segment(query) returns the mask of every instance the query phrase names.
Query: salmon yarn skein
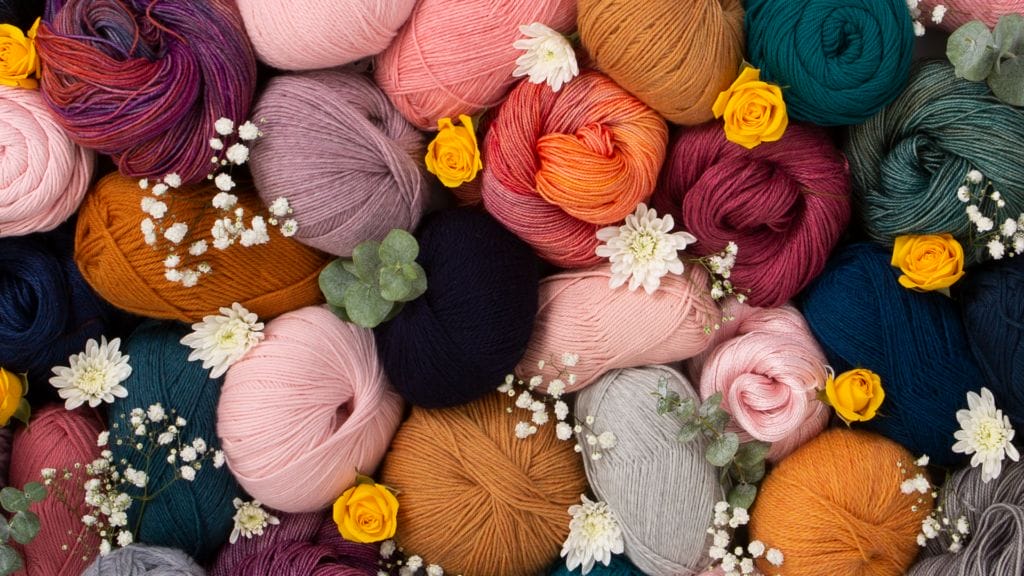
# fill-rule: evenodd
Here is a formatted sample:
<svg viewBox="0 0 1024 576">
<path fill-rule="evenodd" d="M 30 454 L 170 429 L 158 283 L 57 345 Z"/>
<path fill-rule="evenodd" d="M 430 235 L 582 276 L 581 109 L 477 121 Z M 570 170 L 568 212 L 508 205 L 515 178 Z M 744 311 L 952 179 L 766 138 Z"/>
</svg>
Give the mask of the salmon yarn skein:
<svg viewBox="0 0 1024 576">
<path fill-rule="evenodd" d="M 212 273 L 202 276 L 197 285 L 190 287 L 166 280 L 164 261 L 168 251 L 154 249 L 146 244 L 139 226 L 145 214 L 140 210 L 140 200 L 148 194 L 133 180 L 113 173 L 103 178 L 86 197 L 79 212 L 75 246 L 75 259 L 88 284 L 106 300 L 117 307 L 144 317 L 196 322 L 205 316 L 219 314 L 219 308 L 237 302 L 264 319 L 323 301 L 318 284 L 319 271 L 328 263 L 325 255 L 271 230 L 271 241 L 265 244 L 246 248 L 237 245 L 221 251 L 211 247 L 201 260 L 211 263 Z M 168 219 L 173 214 L 177 222 L 188 222 L 190 231 L 202 231 L 189 238 L 195 240 L 205 237 L 220 213 L 209 204 L 218 190 L 211 184 L 170 190 Z M 236 191 L 239 205 L 252 215 L 262 209 L 258 197 L 250 190 Z"/>
<path fill-rule="evenodd" d="M 541 257 L 556 265 L 570 269 L 598 264 L 596 231 L 602 226 L 620 222 L 653 193 L 667 146 L 667 125 L 656 113 L 603 74 L 586 70 L 556 93 L 547 86 L 524 81 L 515 87 L 497 113 L 484 142 L 483 204 L 498 220 L 532 246 Z"/>
<path fill-rule="evenodd" d="M 894 442 L 872 433 L 856 430 L 830 429 L 806 444 L 782 461 L 764 480 L 751 514 L 750 536 L 784 552 L 782 567 L 771 566 L 764 558 L 757 560 L 763 573 L 785 576 L 819 576 L 824 574 L 850 576 L 898 576 L 905 573 L 919 552 L 916 538 L 921 529 L 921 521 L 931 513 L 932 499 L 924 498 L 918 503 L 918 493 L 902 494 L 900 486 L 904 479 L 899 463 L 910 469 L 914 456 Z"/>
<path fill-rule="evenodd" d="M 743 8 L 739 0 L 580 0 L 578 4 L 580 37 L 583 45 L 599 67 L 619 84 L 673 123 L 688 125 L 699 124 L 713 118 L 712 105 L 720 92 L 728 88 L 737 75 L 743 56 L 744 41 Z"/>
<path fill-rule="evenodd" d="M 516 79 L 511 75 L 516 68 L 515 60 L 524 52 L 513 47 L 514 42 L 523 37 L 519 26 L 539 22 L 563 33 L 571 33 L 576 21 L 576 0 L 419 0 L 406 23 L 389 47 L 375 59 L 375 76 L 377 83 L 404 116 L 421 130 L 436 130 L 438 119 L 463 114 L 471 116 L 499 104 Z"/>
<path fill-rule="evenodd" d="M 1001 15 L 1024 12 L 1024 0 L 921 0 L 918 6 L 923 14 L 919 19 L 923 24 L 951 32 L 966 23 L 973 20 L 980 20 L 990 27 L 994 27 Z M 943 5 L 946 9 L 941 23 L 935 24 L 931 18 L 931 14 L 937 5 Z"/>
<path fill-rule="evenodd" d="M 475 575 L 530 576 L 540 574 L 557 559 L 569 527 L 568 507 L 579 502 L 588 485 L 581 461 L 570 443 L 556 439 L 553 426 L 546 426 L 527 440 L 518 439 L 506 410 L 513 402 L 505 395 L 491 394 L 472 403 L 453 408 L 434 410 L 414 408 L 408 420 L 399 429 L 381 471 L 381 482 L 400 491 L 397 541 L 408 551 L 444 567 L 445 573 Z"/>
</svg>

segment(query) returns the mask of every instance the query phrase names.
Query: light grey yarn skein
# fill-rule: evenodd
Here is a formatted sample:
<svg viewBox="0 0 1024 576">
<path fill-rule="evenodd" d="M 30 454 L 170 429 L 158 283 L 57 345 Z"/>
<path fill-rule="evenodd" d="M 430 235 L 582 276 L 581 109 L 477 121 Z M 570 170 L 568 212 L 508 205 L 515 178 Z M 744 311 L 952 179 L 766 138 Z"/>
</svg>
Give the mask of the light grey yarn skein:
<svg viewBox="0 0 1024 576">
<path fill-rule="evenodd" d="M 134 544 L 124 548 L 118 549 L 105 556 L 99 556 L 80 576 L 206 576 L 205 570 L 197 564 L 183 551 L 171 548 Z"/>
<path fill-rule="evenodd" d="M 596 449 L 585 441 L 586 429 L 581 434 L 585 469 L 591 487 L 598 499 L 605 501 L 616 514 L 623 532 L 625 555 L 648 576 L 690 576 L 701 572 L 710 563 L 707 554 L 710 536 L 705 531 L 712 523 L 714 503 L 725 499 L 717 470 L 705 460 L 703 440 L 683 444 L 676 440 L 680 424 L 676 417 L 657 414 L 655 393 L 660 379 L 665 378 L 669 388 L 684 398 L 700 400 L 688 380 L 677 371 L 663 366 L 612 370 L 578 393 L 575 406 L 577 419 L 594 416 L 593 433 L 612 431 L 618 442 L 613 448 L 601 450 L 601 459 L 593 460 L 591 454 Z"/>
</svg>

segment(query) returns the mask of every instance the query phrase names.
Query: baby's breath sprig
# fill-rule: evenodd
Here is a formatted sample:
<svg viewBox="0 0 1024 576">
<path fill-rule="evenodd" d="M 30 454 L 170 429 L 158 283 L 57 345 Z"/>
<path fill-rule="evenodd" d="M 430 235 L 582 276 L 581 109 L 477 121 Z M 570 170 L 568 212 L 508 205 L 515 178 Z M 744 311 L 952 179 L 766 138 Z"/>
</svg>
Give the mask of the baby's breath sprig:
<svg viewBox="0 0 1024 576">
<path fill-rule="evenodd" d="M 920 0 L 906 0 L 913 24 L 913 29 L 916 36 L 920 37 L 925 35 L 925 27 L 921 19 L 925 14 L 919 6 Z M 941 4 L 937 4 L 932 10 L 930 14 L 930 20 L 936 24 L 941 24 L 947 11 L 947 7 Z"/>
<path fill-rule="evenodd" d="M 915 513 L 925 502 L 925 498 L 929 498 L 933 501 L 938 500 L 941 491 L 942 499 L 934 507 L 928 517 L 922 520 L 921 531 L 917 536 L 917 544 L 922 547 L 926 546 L 928 541 L 936 538 L 944 533 L 949 535 L 950 543 L 948 551 L 954 553 L 959 552 L 962 548 L 967 536 L 970 532 L 970 527 L 966 517 L 961 515 L 954 519 L 945 515 L 948 494 L 942 491 L 930 482 L 921 469 L 928 465 L 929 459 L 928 455 L 923 455 L 912 463 L 918 469 L 912 477 L 906 463 L 898 460 L 897 464 L 904 479 L 900 488 L 902 493 L 906 495 L 918 494 L 916 501 L 911 507 L 911 511 Z"/>
<path fill-rule="evenodd" d="M 709 275 L 709 291 L 712 298 L 723 312 L 720 321 L 704 327 L 705 333 L 709 334 L 713 331 L 720 329 L 721 325 L 734 318 L 726 313 L 723 305 L 725 300 L 730 297 L 735 297 L 736 301 L 742 304 L 747 300 L 747 292 L 736 288 L 730 280 L 731 271 L 735 264 L 739 246 L 731 240 L 724 249 L 717 253 L 697 258 L 688 259 L 689 262 L 701 265 Z"/>
<path fill-rule="evenodd" d="M 444 576 L 445 572 L 442 567 L 436 564 L 425 564 L 423 559 L 417 555 L 407 555 L 404 549 L 396 544 L 394 540 L 387 540 L 381 543 L 379 550 L 378 569 L 377 576 Z"/>
<path fill-rule="evenodd" d="M 1016 256 L 1024 251 L 1024 212 L 1014 218 L 1003 213 L 1006 203 L 992 181 L 985 178 L 979 170 L 972 169 L 966 175 L 961 186 L 957 190 L 957 198 L 966 205 L 965 212 L 972 225 L 969 229 L 968 244 L 972 249 L 979 251 L 985 250 L 993 260 Z"/>
<path fill-rule="evenodd" d="M 712 536 L 712 544 L 707 552 L 712 561 L 711 567 L 720 567 L 725 576 L 737 576 L 758 574 L 755 565 L 755 560 L 764 556 L 768 563 L 777 567 L 782 565 L 784 558 L 783 553 L 775 548 L 767 548 L 765 544 L 758 540 L 751 541 L 746 548 L 738 545 L 733 548 L 731 530 L 735 530 L 749 523 L 749 516 L 746 508 L 731 506 L 726 500 L 715 503 L 714 510 L 713 525 L 707 529 L 707 533 Z"/>
</svg>

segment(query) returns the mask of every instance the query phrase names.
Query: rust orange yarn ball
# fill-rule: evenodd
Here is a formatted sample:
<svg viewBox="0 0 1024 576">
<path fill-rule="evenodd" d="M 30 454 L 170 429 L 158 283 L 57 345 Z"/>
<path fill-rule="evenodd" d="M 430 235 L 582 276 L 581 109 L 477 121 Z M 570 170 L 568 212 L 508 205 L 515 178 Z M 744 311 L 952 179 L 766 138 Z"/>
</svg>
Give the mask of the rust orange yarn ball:
<svg viewBox="0 0 1024 576">
<path fill-rule="evenodd" d="M 210 241 L 210 229 L 221 214 L 210 202 L 218 191 L 211 183 L 172 190 L 163 198 L 169 209 L 163 220 L 186 223 L 190 232 L 175 253 L 196 265 L 203 260 L 211 265 L 212 272 L 201 276 L 196 286 L 188 287 L 165 278 L 169 242 L 161 238 L 158 247 L 147 245 L 140 224 L 146 216 L 140 207 L 142 199 L 151 194 L 140 188 L 137 180 L 112 174 L 102 178 L 87 195 L 80 209 L 76 230 L 75 259 L 85 279 L 100 296 L 117 307 L 145 317 L 195 322 L 236 301 L 264 319 L 323 301 L 318 282 L 319 271 L 327 264 L 327 256 L 280 234 L 269 226 L 270 242 L 246 248 L 236 244 L 222 251 L 211 246 L 200 258 L 188 255 L 189 243 L 204 238 Z M 266 212 L 254 190 L 239 187 L 232 192 L 238 196 L 238 206 L 244 208 L 247 221 L 254 215 Z"/>
</svg>

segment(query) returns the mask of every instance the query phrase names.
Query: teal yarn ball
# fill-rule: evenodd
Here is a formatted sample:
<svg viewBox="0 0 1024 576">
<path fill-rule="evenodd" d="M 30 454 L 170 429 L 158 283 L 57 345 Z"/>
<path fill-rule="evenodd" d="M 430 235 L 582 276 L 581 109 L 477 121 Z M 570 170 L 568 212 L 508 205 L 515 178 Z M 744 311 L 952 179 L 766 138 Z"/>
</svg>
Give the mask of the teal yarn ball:
<svg viewBox="0 0 1024 576">
<path fill-rule="evenodd" d="M 167 322 L 146 322 L 131 335 L 124 348 L 133 369 L 132 374 L 122 385 L 129 391 L 127 398 L 117 400 L 109 410 L 110 441 L 115 463 L 125 458 L 129 465 L 139 470 L 146 470 L 146 456 L 127 441 L 118 446 L 115 438 L 134 438 L 129 419 L 134 408 L 146 409 L 159 402 L 170 418 L 181 417 L 187 420 L 177 440 L 170 445 L 158 447 L 150 458 L 148 489 L 150 494 L 170 481 L 183 463 L 178 459 L 175 466 L 167 462 L 170 449 L 202 437 L 211 451 L 220 447 L 215 428 L 215 417 L 222 379 L 211 379 L 199 361 L 189 362 L 190 348 L 178 342 L 190 330 L 183 325 Z M 225 464 L 218 470 L 208 458 L 192 480 L 177 479 L 168 488 L 146 504 L 136 542 L 179 549 L 200 562 L 211 559 L 221 546 L 226 544 L 232 530 L 235 511 L 232 500 L 243 495 Z M 137 500 L 128 511 L 129 527 L 134 527 L 143 506 Z M 155 445 L 152 438 L 143 444 L 145 450 Z M 134 496 L 143 495 L 143 489 L 135 489 Z M 162 425 L 146 431 L 163 430 Z"/>
<path fill-rule="evenodd" d="M 854 204 L 869 239 L 888 245 L 901 234 L 951 233 L 963 244 L 967 263 L 978 262 L 985 252 L 970 249 L 968 238 L 972 225 L 965 213 L 966 205 L 958 199 L 957 192 L 969 170 L 978 169 L 991 182 L 1006 204 L 1001 214 L 1015 217 L 1024 211 L 1024 111 L 998 101 L 986 85 L 957 78 L 951 64 L 933 60 L 917 67 L 905 92 L 885 109 L 862 125 L 850 128 L 845 147 L 854 184 Z M 992 209 L 982 204 L 982 214 L 992 217 Z"/>
<path fill-rule="evenodd" d="M 913 55 L 914 36 L 906 0 L 746 0 L 746 22 L 748 60 L 761 71 L 761 79 L 780 85 L 790 118 L 825 126 L 849 125 L 863 122 L 897 97 L 906 83 Z"/>
<path fill-rule="evenodd" d="M 595 563 L 592 569 L 588 572 L 588 576 L 647 576 L 637 568 L 623 555 L 612 555 L 611 560 L 608 566 L 600 563 Z M 559 562 L 547 576 L 582 576 L 581 566 L 571 571 L 568 570 L 564 562 Z"/>
</svg>

